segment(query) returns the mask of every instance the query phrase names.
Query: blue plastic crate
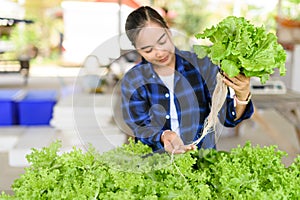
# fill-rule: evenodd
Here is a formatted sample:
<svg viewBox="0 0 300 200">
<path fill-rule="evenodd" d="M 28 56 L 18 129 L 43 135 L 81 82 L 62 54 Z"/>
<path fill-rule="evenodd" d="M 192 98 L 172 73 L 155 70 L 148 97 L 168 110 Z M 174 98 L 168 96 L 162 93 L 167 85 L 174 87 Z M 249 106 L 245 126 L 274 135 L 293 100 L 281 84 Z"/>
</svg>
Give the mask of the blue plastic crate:
<svg viewBox="0 0 300 200">
<path fill-rule="evenodd" d="M 53 90 L 33 90 L 27 92 L 23 99 L 22 99 L 18 102 L 19 118 L 19 124 L 22 125 L 49 125 L 51 119 L 53 114 L 53 108 L 57 101 L 57 92 Z"/>
<path fill-rule="evenodd" d="M 17 97 L 20 92 L 20 90 L 1 89 L 0 92 L 0 126 L 4 126 L 17 125 L 18 123 L 18 112 L 16 102 Z"/>
</svg>

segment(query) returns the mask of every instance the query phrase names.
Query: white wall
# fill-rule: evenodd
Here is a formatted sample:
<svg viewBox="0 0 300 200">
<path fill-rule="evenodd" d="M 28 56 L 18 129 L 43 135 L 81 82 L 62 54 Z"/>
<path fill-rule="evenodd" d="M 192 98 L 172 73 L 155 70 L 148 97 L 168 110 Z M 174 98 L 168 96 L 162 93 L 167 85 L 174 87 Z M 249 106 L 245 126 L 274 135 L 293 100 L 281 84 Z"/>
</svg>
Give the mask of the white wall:
<svg viewBox="0 0 300 200">
<path fill-rule="evenodd" d="M 116 3 L 88 2 L 67 1 L 63 1 L 62 4 L 64 20 L 64 40 L 63 45 L 65 49 L 62 56 L 63 62 L 77 64 L 81 64 L 89 54 L 99 46 L 119 34 L 119 5 Z M 128 15 L 133 9 L 125 5 L 121 5 L 121 31 L 124 32 L 125 21 Z"/>
</svg>

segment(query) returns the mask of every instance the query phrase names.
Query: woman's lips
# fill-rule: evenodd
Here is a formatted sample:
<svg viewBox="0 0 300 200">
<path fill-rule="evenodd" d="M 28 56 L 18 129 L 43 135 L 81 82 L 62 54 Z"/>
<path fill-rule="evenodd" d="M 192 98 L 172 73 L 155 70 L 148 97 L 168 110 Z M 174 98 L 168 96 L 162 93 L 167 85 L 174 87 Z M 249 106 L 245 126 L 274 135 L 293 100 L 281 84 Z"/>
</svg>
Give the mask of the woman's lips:
<svg viewBox="0 0 300 200">
<path fill-rule="evenodd" d="M 167 61 L 168 60 L 168 56 L 164 57 L 164 58 L 159 60 L 159 62 L 163 63 Z"/>
</svg>

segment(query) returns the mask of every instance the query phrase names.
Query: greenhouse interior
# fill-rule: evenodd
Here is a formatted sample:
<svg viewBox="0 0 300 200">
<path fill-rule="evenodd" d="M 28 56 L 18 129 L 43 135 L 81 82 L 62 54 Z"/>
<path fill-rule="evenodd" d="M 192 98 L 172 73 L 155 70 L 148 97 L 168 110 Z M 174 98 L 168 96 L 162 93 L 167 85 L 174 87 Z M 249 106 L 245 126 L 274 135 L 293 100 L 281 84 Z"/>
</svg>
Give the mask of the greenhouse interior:
<svg viewBox="0 0 300 200">
<path fill-rule="evenodd" d="M 0 199 L 253 199 L 300 199 L 300 0 L 245 0 L 204 0 L 194 1 L 166 0 L 0 0 Z"/>
</svg>

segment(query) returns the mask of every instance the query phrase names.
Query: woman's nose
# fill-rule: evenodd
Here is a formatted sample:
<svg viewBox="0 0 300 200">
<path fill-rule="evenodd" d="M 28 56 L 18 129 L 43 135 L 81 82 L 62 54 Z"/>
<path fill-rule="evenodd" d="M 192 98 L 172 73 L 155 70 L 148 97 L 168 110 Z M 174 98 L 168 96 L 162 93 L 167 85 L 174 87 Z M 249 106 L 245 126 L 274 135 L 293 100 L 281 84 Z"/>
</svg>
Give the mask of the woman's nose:
<svg viewBox="0 0 300 200">
<path fill-rule="evenodd" d="M 157 57 L 161 57 L 163 53 L 163 50 L 160 48 L 156 48 L 154 49 L 155 53 L 156 58 Z"/>
</svg>

